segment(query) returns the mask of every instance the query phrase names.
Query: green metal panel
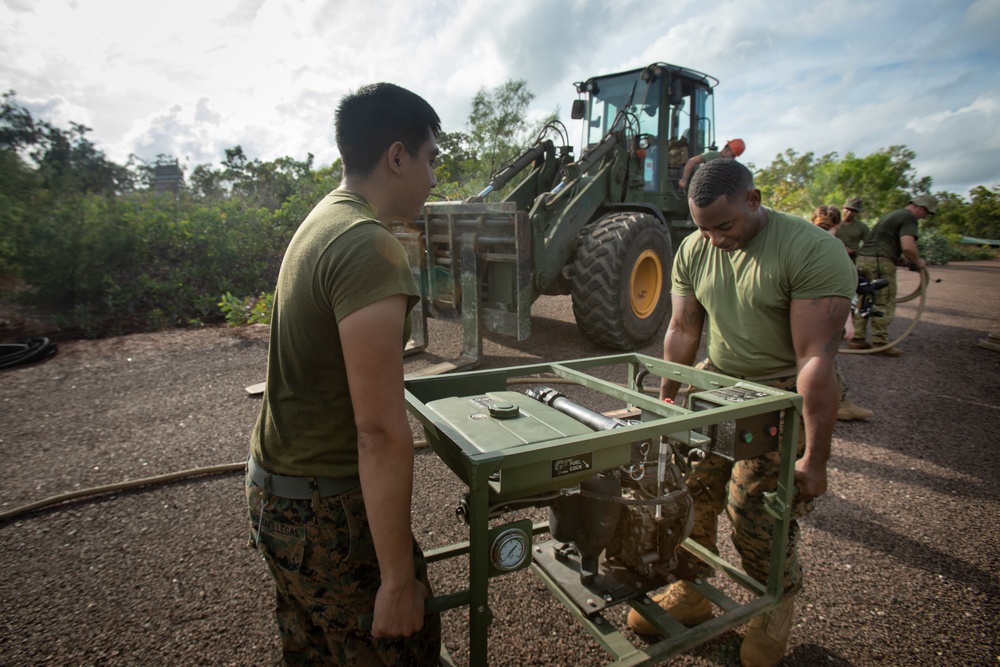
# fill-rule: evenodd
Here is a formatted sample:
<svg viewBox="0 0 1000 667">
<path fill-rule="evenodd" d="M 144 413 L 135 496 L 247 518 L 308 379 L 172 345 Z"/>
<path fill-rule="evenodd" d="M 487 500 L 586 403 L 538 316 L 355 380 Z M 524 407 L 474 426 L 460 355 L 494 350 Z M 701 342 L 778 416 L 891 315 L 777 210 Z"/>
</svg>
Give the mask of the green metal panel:
<svg viewBox="0 0 1000 667">
<path fill-rule="evenodd" d="M 560 448 L 549 446 L 550 441 L 594 434 L 592 430 L 580 422 L 519 392 L 503 391 L 469 396 L 446 398 L 427 404 L 427 408 L 476 449 L 484 453 L 495 453 L 504 457 L 499 464 L 499 472 L 490 484 L 497 497 L 505 497 L 515 493 L 527 494 L 572 486 L 600 471 L 629 464 L 631 439 L 615 447 L 575 448 Z M 489 417 L 488 402 L 512 407 L 516 415 L 499 419 Z M 444 443 L 438 443 L 437 451 Z"/>
</svg>

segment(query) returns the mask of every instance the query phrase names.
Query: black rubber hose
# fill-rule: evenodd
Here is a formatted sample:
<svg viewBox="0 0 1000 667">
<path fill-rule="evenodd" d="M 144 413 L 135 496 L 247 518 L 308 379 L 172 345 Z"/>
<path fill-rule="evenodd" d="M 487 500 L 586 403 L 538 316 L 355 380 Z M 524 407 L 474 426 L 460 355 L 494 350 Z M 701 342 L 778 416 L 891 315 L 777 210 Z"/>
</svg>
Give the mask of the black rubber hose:
<svg viewBox="0 0 1000 667">
<path fill-rule="evenodd" d="M 6 369 L 14 366 L 41 360 L 53 355 L 57 350 L 56 345 L 47 338 L 43 337 L 28 338 L 21 343 L 0 344 L 0 369 Z"/>
</svg>

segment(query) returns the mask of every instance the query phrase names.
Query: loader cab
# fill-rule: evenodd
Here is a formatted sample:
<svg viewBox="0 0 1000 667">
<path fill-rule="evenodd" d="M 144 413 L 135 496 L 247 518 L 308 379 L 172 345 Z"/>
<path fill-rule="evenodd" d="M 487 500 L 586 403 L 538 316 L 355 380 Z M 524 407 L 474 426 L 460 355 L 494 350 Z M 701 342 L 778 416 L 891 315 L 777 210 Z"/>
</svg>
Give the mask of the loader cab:
<svg viewBox="0 0 1000 667">
<path fill-rule="evenodd" d="M 577 85 L 578 93 L 586 95 L 584 108 L 580 110 L 584 123 L 582 144 L 588 147 L 597 145 L 610 130 L 624 127 L 628 135 L 646 150 L 642 165 L 643 184 L 640 192 L 635 193 L 635 198 L 657 205 L 663 212 L 686 210 L 677 186 L 687 159 L 716 148 L 714 117 L 714 87 L 719 83 L 715 78 L 697 71 L 664 63 L 655 63 L 645 68 L 604 76 L 594 77 Z"/>
</svg>

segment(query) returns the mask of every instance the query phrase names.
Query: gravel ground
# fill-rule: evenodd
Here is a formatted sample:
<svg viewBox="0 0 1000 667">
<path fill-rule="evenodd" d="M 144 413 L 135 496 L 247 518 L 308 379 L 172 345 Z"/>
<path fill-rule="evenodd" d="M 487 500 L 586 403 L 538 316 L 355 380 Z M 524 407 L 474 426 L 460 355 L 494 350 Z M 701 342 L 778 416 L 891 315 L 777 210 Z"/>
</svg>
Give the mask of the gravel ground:
<svg viewBox="0 0 1000 667">
<path fill-rule="evenodd" d="M 987 333 L 1000 331 L 1000 261 L 936 267 L 923 318 L 897 358 L 845 354 L 841 363 L 856 402 L 877 412 L 873 421 L 837 424 L 828 495 L 803 525 L 801 546 L 808 581 L 799 601 L 785 665 L 1000 665 L 1000 545 L 995 520 L 1000 510 L 1000 457 L 995 456 L 1000 422 L 1000 354 L 975 345 Z M 246 543 L 247 529 L 241 472 L 228 472 L 67 502 L 0 522 L 0 665 L 270 665 L 280 661 L 268 573 Z M 246 455 L 248 435 L 259 405 L 243 388 L 264 378 L 267 329 L 251 327 L 136 335 L 98 341 L 62 341 L 57 355 L 42 363 L 0 372 L 0 450 L 7 472 L 0 487 L 0 512 L 72 491 L 200 467 L 239 463 Z M 529 570 L 492 580 L 490 665 L 604 665 L 609 657 L 568 615 Z M 585 341 L 574 325 L 568 298 L 547 297 L 536 303 L 532 337 L 521 344 L 499 335 L 485 340 L 485 369 L 607 354 Z M 467 539 L 466 530 L 454 520 L 454 505 L 464 488 L 429 448 L 418 449 L 413 530 L 425 549 Z M 738 665 L 740 628 L 669 660 L 672 665 Z M 458 328 L 432 321 L 430 350 L 407 361 L 408 372 L 459 353 Z M 444 641 L 458 664 L 467 664 L 467 609 L 446 612 Z M 431 576 L 438 593 L 456 589 L 468 576 L 459 562 L 432 565 Z M 916 312 L 917 302 L 900 305 L 894 329 L 901 334 Z M 616 608 L 607 617 L 620 625 L 625 612 Z M 910 273 L 900 291 L 905 294 L 917 283 Z M 656 343 L 641 351 L 659 356 Z"/>
</svg>

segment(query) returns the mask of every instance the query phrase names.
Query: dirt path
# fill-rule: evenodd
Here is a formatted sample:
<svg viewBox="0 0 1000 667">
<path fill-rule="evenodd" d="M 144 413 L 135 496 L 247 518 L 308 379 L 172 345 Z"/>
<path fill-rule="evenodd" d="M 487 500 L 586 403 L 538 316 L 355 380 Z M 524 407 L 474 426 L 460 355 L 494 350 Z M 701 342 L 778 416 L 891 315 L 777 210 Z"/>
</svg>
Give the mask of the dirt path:
<svg viewBox="0 0 1000 667">
<path fill-rule="evenodd" d="M 1000 538 L 995 527 L 1000 513 L 1000 458 L 995 455 L 1000 427 L 1000 354 L 976 346 L 989 331 L 1000 331 L 1000 262 L 975 262 L 936 268 L 923 317 L 900 358 L 845 356 L 841 362 L 856 402 L 877 412 L 873 422 L 837 424 L 829 492 L 816 512 L 803 523 L 802 548 L 808 583 L 800 599 L 785 665 L 996 665 L 1000 650 Z M 245 545 L 247 531 L 241 474 L 231 473 L 72 502 L 0 524 L 0 664 L 145 665 L 273 665 L 279 656 L 270 606 L 270 580 L 263 565 Z M 242 388 L 263 379 L 267 331 L 253 328 L 176 332 L 61 343 L 58 354 L 45 363 L 0 372 L 0 450 L 7 470 L 0 488 L 0 512 L 56 494 L 190 468 L 242 461 L 258 404 Z M 602 665 L 608 657 L 528 571 L 492 580 L 491 603 L 494 614 L 490 660 L 493 665 Z M 573 323 L 568 298 L 545 298 L 536 305 L 532 337 L 522 343 L 499 337 L 486 339 L 486 368 L 607 354 L 584 340 Z M 452 512 L 462 486 L 429 449 L 418 452 L 414 532 L 426 549 L 468 538 Z M 670 665 L 738 665 L 739 632 L 730 632 L 671 661 Z M 410 371 L 459 352 L 456 328 L 433 323 L 430 353 L 408 362 Z M 445 641 L 460 664 L 467 661 L 465 611 L 446 613 Z M 430 572 L 439 592 L 457 587 L 466 574 L 451 567 Z M 894 329 L 902 332 L 918 305 L 901 304 Z M 915 285 L 915 275 L 906 275 L 903 294 Z M 656 342 L 642 352 L 659 356 Z"/>
</svg>

